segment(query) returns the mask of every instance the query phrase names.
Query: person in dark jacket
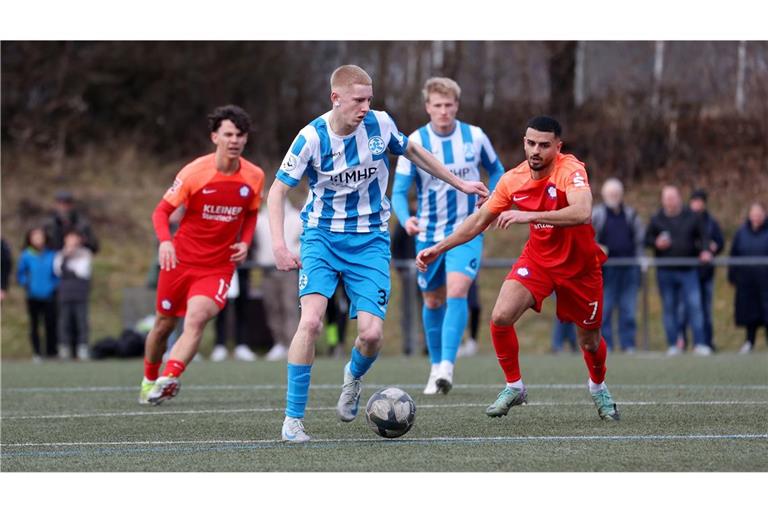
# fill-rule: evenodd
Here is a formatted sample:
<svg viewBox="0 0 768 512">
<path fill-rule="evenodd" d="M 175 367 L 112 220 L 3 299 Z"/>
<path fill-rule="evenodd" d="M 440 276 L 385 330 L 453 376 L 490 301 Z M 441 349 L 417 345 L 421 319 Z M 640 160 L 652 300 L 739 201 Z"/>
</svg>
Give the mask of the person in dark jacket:
<svg viewBox="0 0 768 512">
<path fill-rule="evenodd" d="M 755 345 L 758 327 L 762 325 L 766 328 L 766 341 L 768 341 L 768 265 L 757 265 L 753 266 L 730 266 L 728 272 L 728 281 L 735 286 L 735 324 L 746 327 L 746 341 L 739 352 L 743 354 L 751 352 Z M 766 209 L 763 204 L 756 202 L 750 205 L 747 220 L 739 229 L 734 238 L 730 254 L 731 257 L 748 256 L 757 256 L 768 257 L 768 222 L 766 222 Z"/>
<path fill-rule="evenodd" d="M 58 279 L 53 270 L 53 263 L 56 252 L 46 248 L 46 239 L 44 230 L 38 227 L 29 230 L 25 238 L 24 249 L 21 255 L 17 271 L 17 281 L 26 291 L 29 320 L 29 335 L 33 350 L 33 361 L 37 362 L 41 361 L 43 356 L 54 357 L 57 353 L 56 308 L 55 295 L 58 284 Z M 43 321 L 45 336 L 45 351 L 41 347 L 41 339 L 39 333 L 39 322 Z"/>
<path fill-rule="evenodd" d="M 645 227 L 636 210 L 623 202 L 623 184 L 617 178 L 609 178 L 603 185 L 601 191 L 603 202 L 595 206 L 592 213 L 592 223 L 598 243 L 608 256 L 608 264 L 612 258 L 643 257 Z M 618 266 L 614 265 L 604 265 L 602 270 L 604 285 L 602 334 L 609 348 L 614 349 L 612 322 L 613 313 L 618 309 L 618 331 L 621 349 L 629 354 L 635 352 L 637 296 L 641 280 L 641 274 L 639 265 Z"/>
<path fill-rule="evenodd" d="M 69 229 L 64 238 L 64 247 L 55 255 L 53 267 L 55 274 L 61 278 L 57 298 L 59 308 L 58 315 L 59 354 L 62 359 L 68 359 L 74 344 L 78 359 L 85 360 L 89 359 L 89 349 L 88 304 L 92 266 L 92 251 L 83 245 L 83 237 L 80 232 L 75 229 Z M 77 335 L 72 337 L 73 331 Z"/>
<path fill-rule="evenodd" d="M 708 263 L 713 259 L 709 249 L 709 237 L 702 217 L 684 206 L 679 190 L 673 186 L 665 186 L 662 191 L 662 207 L 651 219 L 646 234 L 646 245 L 654 248 L 656 259 L 698 257 L 701 263 Z M 657 280 L 663 306 L 663 322 L 668 345 L 667 355 L 677 355 L 681 351 L 675 344 L 680 328 L 678 320 L 678 307 L 681 302 L 685 304 L 686 314 L 692 328 L 695 347 L 693 352 L 698 355 L 711 355 L 711 349 L 706 345 L 698 270 L 698 266 L 686 266 L 673 265 L 657 267 Z"/>
<path fill-rule="evenodd" d="M 709 238 L 709 251 L 715 256 L 719 255 L 724 247 L 724 239 L 720 225 L 707 209 L 707 191 L 698 188 L 690 197 L 689 206 L 692 211 L 701 215 L 705 224 Z M 706 344 L 714 351 L 716 347 L 713 338 L 712 305 L 714 286 L 715 267 L 710 264 L 703 264 L 698 269 Z M 681 331 L 678 337 L 684 340 L 688 322 L 683 308 L 679 308 L 678 312 L 680 316 Z"/>
<path fill-rule="evenodd" d="M 4 300 L 6 296 L 9 285 L 9 277 L 11 273 L 13 265 L 13 259 L 10 247 L 4 238 L 1 241 L 1 250 L 0 273 L 0 300 Z"/>
<path fill-rule="evenodd" d="M 83 240 L 83 246 L 87 248 L 94 254 L 98 252 L 99 248 L 99 243 L 94 233 L 90 222 L 84 213 L 78 210 L 75 206 L 75 200 L 73 195 L 67 191 L 58 191 L 55 196 L 55 207 L 45 225 L 46 234 L 49 248 L 57 251 L 62 249 L 64 245 L 64 238 L 66 233 L 74 229 L 79 232 Z"/>
</svg>

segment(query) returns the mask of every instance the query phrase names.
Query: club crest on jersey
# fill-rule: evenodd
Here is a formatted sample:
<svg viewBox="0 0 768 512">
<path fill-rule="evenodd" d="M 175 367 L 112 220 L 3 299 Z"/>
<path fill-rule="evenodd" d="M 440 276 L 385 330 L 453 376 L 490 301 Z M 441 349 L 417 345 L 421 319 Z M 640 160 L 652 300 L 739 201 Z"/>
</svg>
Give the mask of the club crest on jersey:
<svg viewBox="0 0 768 512">
<path fill-rule="evenodd" d="M 297 164 L 297 157 L 291 153 L 289 153 L 281 164 L 280 169 L 287 172 L 294 170 Z"/>
<path fill-rule="evenodd" d="M 307 286 L 308 282 L 308 278 L 307 274 L 303 273 L 300 275 L 299 282 L 299 290 L 302 290 Z"/>
<path fill-rule="evenodd" d="M 247 197 L 249 193 L 249 188 L 245 185 L 241 187 L 239 191 L 241 197 Z"/>
<path fill-rule="evenodd" d="M 427 281 L 425 277 L 423 276 L 418 276 L 417 281 L 418 285 L 422 288 L 426 288 L 427 285 Z"/>
<path fill-rule="evenodd" d="M 172 303 L 168 300 L 166 299 L 161 302 L 161 307 L 165 310 L 170 310 L 172 306 Z"/>
<path fill-rule="evenodd" d="M 555 186 L 553 185 L 549 185 L 547 189 L 547 192 L 550 198 L 555 199 L 557 196 L 557 191 Z"/>
<path fill-rule="evenodd" d="M 385 147 L 384 140 L 379 136 L 375 136 L 368 139 L 368 147 L 372 154 L 377 156 L 382 154 L 385 150 L 386 146 Z"/>
<path fill-rule="evenodd" d="M 464 148 L 465 160 L 468 161 L 474 160 L 475 156 L 475 152 L 474 147 L 472 143 L 464 143 Z"/>
</svg>

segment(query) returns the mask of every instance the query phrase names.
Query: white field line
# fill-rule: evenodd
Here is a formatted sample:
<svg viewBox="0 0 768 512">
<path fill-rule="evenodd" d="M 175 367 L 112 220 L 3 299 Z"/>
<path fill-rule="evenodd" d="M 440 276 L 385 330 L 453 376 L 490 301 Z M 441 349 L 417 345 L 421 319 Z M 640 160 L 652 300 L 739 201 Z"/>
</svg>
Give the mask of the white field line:
<svg viewBox="0 0 768 512">
<path fill-rule="evenodd" d="M 768 385 L 706 384 L 610 384 L 610 389 L 683 389 L 690 390 L 694 389 L 711 390 L 768 390 Z M 138 386 L 108 386 L 86 387 L 4 387 L 2 392 L 37 393 L 53 393 L 108 392 L 137 391 Z M 250 390 L 254 391 L 269 390 L 286 390 L 286 385 L 271 384 L 255 385 L 192 385 L 184 385 L 184 389 L 191 389 L 201 391 L 232 390 Z M 526 384 L 527 389 L 585 389 L 587 384 Z M 397 387 L 405 389 L 422 389 L 424 384 L 379 384 L 367 383 L 363 387 L 369 389 L 379 389 L 385 387 Z M 454 384 L 453 389 L 499 389 L 503 385 L 497 384 Z M 341 384 L 313 384 L 310 389 L 319 390 L 340 390 Z"/>
<path fill-rule="evenodd" d="M 183 410 L 168 410 L 153 407 L 151 411 L 125 411 L 93 413 L 42 415 L 20 415 L 2 416 L 2 421 L 11 420 L 71 419 L 80 418 L 145 416 L 158 415 L 194 415 L 217 414 L 267 413 L 284 412 L 284 407 L 262 408 L 215 409 Z M 768 405 L 768 401 L 671 401 L 667 402 L 651 401 L 619 401 L 617 405 L 624 406 L 726 406 L 749 405 Z M 488 403 L 454 403 L 450 404 L 422 404 L 417 406 L 417 410 L 428 409 L 434 409 L 487 407 Z M 593 403 L 584 401 L 585 402 L 536 402 L 525 404 L 526 407 L 589 406 Z M 336 407 L 308 407 L 306 411 L 333 411 Z"/>
<path fill-rule="evenodd" d="M 496 442 L 500 441 L 523 442 L 604 441 L 687 441 L 729 439 L 742 439 L 746 440 L 763 439 L 768 439 L 768 432 L 758 434 L 699 434 L 677 435 L 641 435 L 569 436 L 506 436 L 484 437 L 438 437 L 408 438 L 397 440 L 380 440 L 373 438 L 360 438 L 314 439 L 308 443 L 311 444 L 365 442 L 420 443 L 439 442 Z M 6 448 L 37 447 L 109 446 L 186 445 L 279 445 L 284 443 L 274 439 L 246 440 L 184 440 L 162 441 L 127 441 L 32 443 L 4 443 L 0 446 Z"/>
</svg>

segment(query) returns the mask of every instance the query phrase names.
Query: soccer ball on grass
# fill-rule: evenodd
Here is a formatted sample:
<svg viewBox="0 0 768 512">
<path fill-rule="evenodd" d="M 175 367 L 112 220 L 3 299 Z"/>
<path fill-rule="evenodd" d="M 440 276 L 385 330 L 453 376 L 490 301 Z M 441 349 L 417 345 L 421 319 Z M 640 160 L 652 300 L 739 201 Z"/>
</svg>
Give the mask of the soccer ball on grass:
<svg viewBox="0 0 768 512">
<path fill-rule="evenodd" d="M 407 433 L 414 424 L 416 408 L 412 399 L 404 390 L 394 387 L 388 387 L 376 391 L 370 398 L 366 406 L 366 419 L 369 426 L 377 435 L 387 438 L 397 438 Z"/>
</svg>

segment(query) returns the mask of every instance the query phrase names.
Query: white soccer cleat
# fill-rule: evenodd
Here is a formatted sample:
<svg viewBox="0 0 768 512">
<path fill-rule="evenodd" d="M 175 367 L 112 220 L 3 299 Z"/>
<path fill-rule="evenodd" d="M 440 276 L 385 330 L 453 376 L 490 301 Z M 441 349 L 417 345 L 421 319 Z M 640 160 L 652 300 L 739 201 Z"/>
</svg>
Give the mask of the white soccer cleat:
<svg viewBox="0 0 768 512">
<path fill-rule="evenodd" d="M 439 365 L 435 364 L 436 365 L 432 365 L 426 386 L 423 391 L 423 394 L 428 395 L 433 395 L 437 394 L 438 390 L 436 383 L 437 378 L 438 374 Z"/>
<path fill-rule="evenodd" d="M 286 417 L 282 426 L 281 437 L 283 441 L 293 443 L 302 443 L 310 441 L 311 437 L 306 434 L 301 418 L 292 418 Z"/>
<path fill-rule="evenodd" d="M 454 364 L 449 361 L 445 360 L 440 363 L 440 364 L 436 381 L 435 382 L 438 391 L 447 394 L 452 389 L 453 383 L 453 376 Z"/>
<path fill-rule="evenodd" d="M 154 386 L 147 396 L 147 401 L 152 404 L 158 405 L 164 401 L 172 398 L 176 396 L 180 389 L 180 383 L 178 378 L 173 376 L 163 376 L 156 379 Z"/>
<path fill-rule="evenodd" d="M 287 359 L 287 350 L 285 346 L 279 343 L 276 343 L 265 356 L 266 361 L 274 362 L 275 361 L 281 361 Z"/>
<path fill-rule="evenodd" d="M 359 402 L 362 386 L 361 379 L 354 377 L 350 370 L 350 363 L 347 363 L 344 368 L 344 373 L 342 391 L 338 400 L 336 410 L 338 418 L 344 422 L 350 422 L 354 420 L 358 412 L 359 406 Z"/>
<path fill-rule="evenodd" d="M 228 349 L 223 345 L 216 345 L 210 355 L 210 360 L 214 362 L 221 362 L 227 359 L 228 355 Z"/>
<path fill-rule="evenodd" d="M 255 353 L 245 344 L 239 344 L 235 347 L 234 354 L 234 358 L 239 361 L 243 361 L 250 362 L 256 361 L 257 357 Z"/>
</svg>

